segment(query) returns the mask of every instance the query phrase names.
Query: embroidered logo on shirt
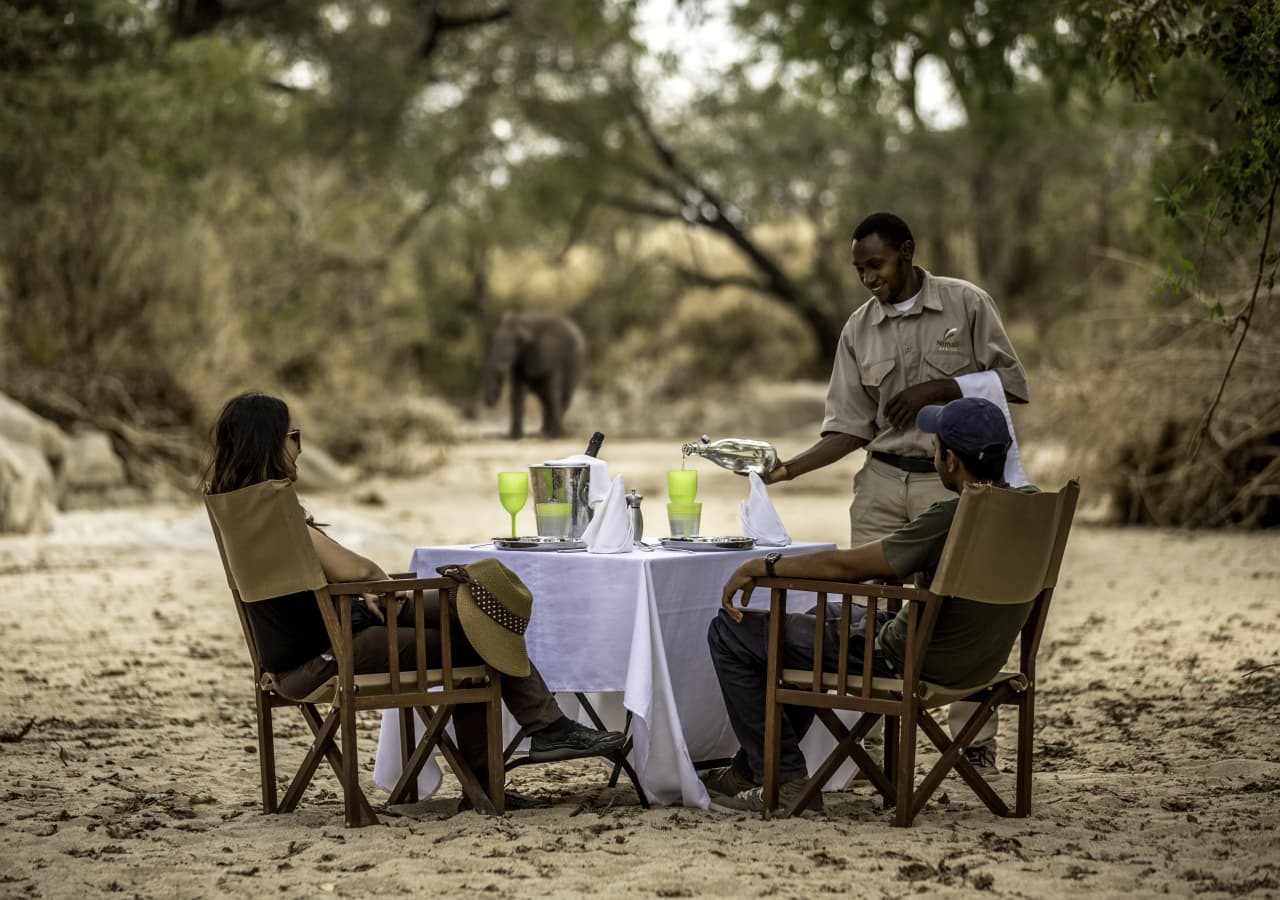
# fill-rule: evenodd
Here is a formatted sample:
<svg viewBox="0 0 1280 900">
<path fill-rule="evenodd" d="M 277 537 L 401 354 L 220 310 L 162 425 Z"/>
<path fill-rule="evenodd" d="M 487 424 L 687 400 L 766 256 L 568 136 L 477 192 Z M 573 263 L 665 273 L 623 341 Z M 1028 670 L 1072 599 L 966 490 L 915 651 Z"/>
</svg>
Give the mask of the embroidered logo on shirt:
<svg viewBox="0 0 1280 900">
<path fill-rule="evenodd" d="M 936 349 L 951 352 L 961 352 L 958 339 L 959 331 L 958 327 L 950 327 L 943 334 L 936 342 Z"/>
</svg>

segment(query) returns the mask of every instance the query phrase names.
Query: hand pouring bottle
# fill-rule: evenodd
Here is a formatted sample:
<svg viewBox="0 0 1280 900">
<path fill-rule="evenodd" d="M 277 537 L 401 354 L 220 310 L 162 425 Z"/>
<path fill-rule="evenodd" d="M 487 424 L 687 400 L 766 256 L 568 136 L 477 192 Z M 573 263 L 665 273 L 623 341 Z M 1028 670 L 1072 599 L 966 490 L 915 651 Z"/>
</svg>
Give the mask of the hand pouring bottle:
<svg viewBox="0 0 1280 900">
<path fill-rule="evenodd" d="M 778 465 L 778 455 L 776 449 L 769 443 L 756 440 L 736 438 L 728 438 L 712 441 L 704 434 L 699 441 L 682 444 L 682 456 L 699 455 L 730 471 L 741 473 L 753 472 L 762 473 L 770 470 Z"/>
</svg>

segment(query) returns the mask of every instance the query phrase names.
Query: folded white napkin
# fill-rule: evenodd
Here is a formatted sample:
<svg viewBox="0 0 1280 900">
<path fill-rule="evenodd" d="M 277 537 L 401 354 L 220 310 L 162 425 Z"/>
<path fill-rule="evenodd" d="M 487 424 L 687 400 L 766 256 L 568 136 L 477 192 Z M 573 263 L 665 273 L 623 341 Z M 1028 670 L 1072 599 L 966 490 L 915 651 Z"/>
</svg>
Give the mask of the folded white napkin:
<svg viewBox="0 0 1280 900">
<path fill-rule="evenodd" d="M 578 454 L 562 459 L 545 461 L 545 465 L 558 465 L 587 464 L 590 468 L 588 494 L 588 505 L 594 509 L 596 505 L 604 500 L 610 488 L 607 462 L 601 459 L 583 454 Z"/>
<path fill-rule="evenodd" d="M 606 554 L 632 552 L 634 543 L 633 525 L 630 511 L 627 505 L 623 478 L 620 474 L 610 483 L 604 501 L 595 511 L 591 521 L 582 535 L 588 552 Z"/>
<path fill-rule="evenodd" d="M 1029 481 L 1021 465 L 1017 442 L 1012 419 L 1002 383 L 997 373 L 989 370 L 957 376 L 955 379 L 964 397 L 975 397 L 987 400 L 998 406 L 1004 414 L 1012 441 L 1007 455 L 1004 473 L 1005 480 L 1012 488 L 1027 485 Z"/>
<path fill-rule="evenodd" d="M 788 546 L 792 541 L 768 495 L 767 489 L 763 481 L 757 473 L 751 472 L 749 476 L 750 492 L 747 500 L 740 502 L 740 518 L 743 536 L 755 538 L 758 545 L 767 546 Z"/>
</svg>

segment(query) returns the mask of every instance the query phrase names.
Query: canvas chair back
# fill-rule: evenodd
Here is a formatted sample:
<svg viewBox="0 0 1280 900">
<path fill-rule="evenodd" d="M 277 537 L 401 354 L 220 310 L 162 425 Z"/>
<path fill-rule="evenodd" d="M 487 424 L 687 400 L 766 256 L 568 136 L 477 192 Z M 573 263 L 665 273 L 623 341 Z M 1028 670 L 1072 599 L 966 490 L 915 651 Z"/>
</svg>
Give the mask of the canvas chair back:
<svg viewBox="0 0 1280 900">
<path fill-rule="evenodd" d="M 230 587 L 245 604 L 302 591 L 315 591 L 325 587 L 327 581 L 308 534 L 305 515 L 290 480 L 267 481 L 229 492 L 205 495 L 205 501 Z"/>
<path fill-rule="evenodd" d="M 964 490 L 930 590 L 936 595 L 960 597 L 991 604 L 1021 604 L 1035 599 L 1044 589 L 1055 587 L 1069 528 L 1078 496 L 1078 482 L 1073 480 L 1057 493 L 1031 493 L 1001 488 L 988 484 L 967 485 Z"/>
<path fill-rule="evenodd" d="M 345 817 L 348 825 L 374 825 L 378 819 L 360 787 L 356 743 L 356 710 L 399 710 L 404 771 L 392 792 L 392 802 L 416 799 L 416 776 L 434 749 L 439 746 L 472 802 L 484 810 L 501 812 L 505 773 L 502 765 L 500 676 L 486 666 L 454 668 L 448 633 L 455 586 L 447 580 L 404 577 L 383 582 L 331 586 L 340 591 L 333 595 L 309 536 L 304 513 L 290 480 L 273 480 L 229 492 L 205 495 L 206 508 L 254 667 L 263 807 L 268 813 L 293 811 L 320 763 L 328 760 L 343 787 Z M 338 664 L 338 674 L 305 698 L 291 700 L 278 693 L 273 677 L 264 673 L 245 605 L 304 591 L 313 591 Z M 350 611 L 354 596 L 367 591 L 387 596 L 398 590 L 411 591 L 416 650 L 415 669 L 401 673 L 395 615 L 387 621 L 388 672 L 356 676 L 352 659 Z M 281 803 L 277 803 L 272 709 L 296 705 L 315 738 Z M 489 778 L 487 794 L 444 730 L 459 703 L 483 704 L 486 712 Z M 428 673 L 424 595 L 427 590 L 441 590 L 440 629 L 443 634 L 439 672 Z M 414 708 L 430 723 L 420 740 L 415 737 Z M 319 714 L 316 703 L 333 703 L 326 717 Z"/>
</svg>

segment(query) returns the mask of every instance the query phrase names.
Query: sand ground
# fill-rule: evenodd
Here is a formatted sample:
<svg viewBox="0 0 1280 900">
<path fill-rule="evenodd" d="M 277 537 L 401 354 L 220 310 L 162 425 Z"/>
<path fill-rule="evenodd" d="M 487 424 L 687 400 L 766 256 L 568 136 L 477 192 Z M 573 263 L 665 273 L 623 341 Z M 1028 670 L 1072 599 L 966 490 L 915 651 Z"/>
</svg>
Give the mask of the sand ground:
<svg viewBox="0 0 1280 900">
<path fill-rule="evenodd" d="M 996 819 L 953 777 L 911 830 L 896 830 L 867 788 L 830 796 L 823 815 L 774 822 L 681 808 L 640 809 L 626 790 L 607 790 L 599 767 L 585 763 L 527 767 L 514 772 L 511 785 L 552 805 L 499 819 L 453 813 L 458 787 L 450 777 L 436 798 L 384 817 L 384 826 L 347 831 L 332 774 L 323 770 L 295 815 L 261 815 L 248 658 L 201 508 L 191 505 L 63 514 L 53 535 L 0 539 L 0 896 L 391 896 L 761 896 L 990 894 L 1012 896 L 1280 895 L 1280 534 L 1204 533 L 1077 526 L 1042 649 L 1034 815 L 1030 819 Z M 415 544 L 482 540 L 503 530 L 492 473 L 576 450 L 568 445 L 487 441 L 454 450 L 447 465 L 427 479 L 367 482 L 355 491 L 304 498 L 340 539 L 397 569 Z M 850 464 L 774 490 L 777 506 L 797 539 L 845 539 Z M 648 497 L 649 535 L 661 533 L 662 470 L 679 462 L 675 442 L 608 443 L 604 456 Z M 702 464 L 704 530 L 733 532 L 745 482 Z M 283 716 L 279 740 L 282 771 L 303 752 L 302 723 Z M 363 765 L 371 770 L 377 718 L 362 723 Z M 1002 726 L 1004 746 L 1013 746 L 1013 721 Z M 386 796 L 370 786 L 375 806 Z"/>
</svg>

